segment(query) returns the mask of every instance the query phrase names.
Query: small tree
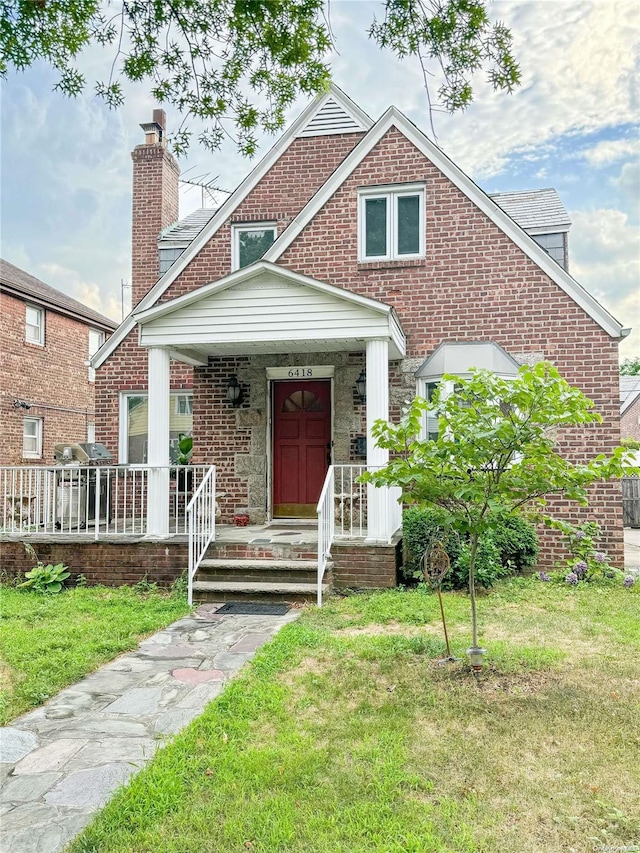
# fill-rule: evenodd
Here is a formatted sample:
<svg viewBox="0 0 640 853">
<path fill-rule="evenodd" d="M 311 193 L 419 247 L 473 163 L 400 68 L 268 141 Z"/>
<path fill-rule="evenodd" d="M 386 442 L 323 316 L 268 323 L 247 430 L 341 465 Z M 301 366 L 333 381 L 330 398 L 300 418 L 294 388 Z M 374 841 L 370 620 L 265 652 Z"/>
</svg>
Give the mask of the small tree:
<svg viewBox="0 0 640 853">
<path fill-rule="evenodd" d="M 392 457 L 385 467 L 364 477 L 376 485 L 401 486 L 405 503 L 438 506 L 445 511 L 451 527 L 468 536 L 470 549 L 469 581 L 473 648 L 478 649 L 475 579 L 476 558 L 481 537 L 496 524 L 496 513 L 526 514 L 541 520 L 549 517 L 547 498 L 556 494 L 585 505 L 589 484 L 623 474 L 629 464 L 627 451 L 619 446 L 610 457 L 599 456 L 587 463 L 572 463 L 557 452 L 556 441 L 557 428 L 582 426 L 602 420 L 581 390 L 571 387 L 551 364 L 543 362 L 531 367 L 521 367 L 515 379 L 504 379 L 487 370 L 474 370 L 469 380 L 446 374 L 431 403 L 417 397 L 396 425 L 377 420 L 372 430 L 378 445 L 391 451 Z M 438 439 L 420 439 L 425 411 L 438 416 Z M 441 392 L 453 382 L 455 390 L 449 394 Z"/>
</svg>

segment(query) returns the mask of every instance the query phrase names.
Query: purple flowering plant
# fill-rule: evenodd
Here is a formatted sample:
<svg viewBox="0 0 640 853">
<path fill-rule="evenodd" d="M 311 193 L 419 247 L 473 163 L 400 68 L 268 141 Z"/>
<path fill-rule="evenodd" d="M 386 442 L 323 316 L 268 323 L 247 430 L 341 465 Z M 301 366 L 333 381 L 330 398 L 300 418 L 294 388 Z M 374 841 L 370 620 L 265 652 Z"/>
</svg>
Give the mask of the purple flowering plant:
<svg viewBox="0 0 640 853">
<path fill-rule="evenodd" d="M 618 569 L 610 565 L 610 559 L 606 552 L 597 549 L 597 543 L 601 533 L 601 527 L 595 522 L 587 522 L 577 526 L 563 522 L 557 521 L 550 525 L 562 532 L 565 544 L 569 553 L 569 557 L 560 563 L 556 564 L 557 571 L 552 573 L 551 580 L 558 582 L 563 582 L 571 586 L 576 586 L 581 583 L 615 578 L 619 580 L 623 578 L 623 573 Z M 624 585 L 628 587 L 632 585 L 625 580 Z"/>
</svg>

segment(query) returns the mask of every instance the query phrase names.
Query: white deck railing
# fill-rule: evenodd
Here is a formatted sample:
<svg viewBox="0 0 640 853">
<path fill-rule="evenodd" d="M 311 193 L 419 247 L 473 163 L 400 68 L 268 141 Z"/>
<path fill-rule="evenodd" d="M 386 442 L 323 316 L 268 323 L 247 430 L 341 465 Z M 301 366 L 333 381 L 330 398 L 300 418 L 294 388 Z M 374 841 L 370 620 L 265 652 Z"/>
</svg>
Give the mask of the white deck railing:
<svg viewBox="0 0 640 853">
<path fill-rule="evenodd" d="M 0 467 L 0 534 L 27 538 L 32 535 L 46 534 L 51 536 L 77 534 L 91 535 L 96 539 L 112 536 L 140 536 L 146 534 L 150 473 L 161 469 L 145 465 L 83 465 L 79 466 L 30 466 Z M 209 471 L 208 465 L 173 465 L 162 468 L 169 471 L 169 535 L 184 535 L 188 534 L 187 504 Z"/>
<path fill-rule="evenodd" d="M 188 603 L 191 607 L 193 600 L 193 580 L 210 544 L 215 538 L 216 508 L 217 510 L 215 483 L 215 467 L 211 466 L 190 501 L 186 509 L 188 521 L 189 548 L 188 585 Z"/>
<path fill-rule="evenodd" d="M 341 539 L 365 539 L 369 534 L 369 514 L 368 499 L 369 489 L 375 488 L 359 481 L 361 476 L 366 470 L 374 470 L 374 467 L 365 465 L 332 465 L 328 469 L 320 499 L 317 506 L 318 526 L 318 607 L 322 602 L 322 584 L 327 564 L 331 558 L 331 546 L 334 541 Z M 402 526 L 402 506 L 400 502 L 401 489 L 396 487 L 384 488 L 386 496 L 383 506 L 383 518 L 379 520 L 378 530 L 383 530 L 383 541 L 390 541 L 395 533 Z"/>
</svg>

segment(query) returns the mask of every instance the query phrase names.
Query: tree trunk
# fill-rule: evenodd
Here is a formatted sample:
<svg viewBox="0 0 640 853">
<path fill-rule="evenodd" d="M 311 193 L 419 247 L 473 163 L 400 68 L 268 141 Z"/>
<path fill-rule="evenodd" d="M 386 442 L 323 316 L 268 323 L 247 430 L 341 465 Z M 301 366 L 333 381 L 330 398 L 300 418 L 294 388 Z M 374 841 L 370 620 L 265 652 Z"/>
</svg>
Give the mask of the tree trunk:
<svg viewBox="0 0 640 853">
<path fill-rule="evenodd" d="M 472 639 L 472 647 L 478 648 L 477 625 L 476 600 L 475 585 L 475 566 L 479 537 L 479 533 L 473 533 L 471 537 L 471 542 L 469 568 L 469 579 L 468 583 L 471 603 Z"/>
</svg>

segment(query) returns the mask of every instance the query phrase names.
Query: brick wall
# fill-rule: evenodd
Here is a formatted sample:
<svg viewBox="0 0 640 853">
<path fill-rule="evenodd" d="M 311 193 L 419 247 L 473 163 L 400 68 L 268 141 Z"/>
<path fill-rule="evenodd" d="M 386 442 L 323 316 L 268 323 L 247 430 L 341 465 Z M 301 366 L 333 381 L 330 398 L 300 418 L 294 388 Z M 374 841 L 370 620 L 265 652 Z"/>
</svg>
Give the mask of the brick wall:
<svg viewBox="0 0 640 853">
<path fill-rule="evenodd" d="M 128 541 L 68 541 L 58 538 L 54 541 L 34 544 L 39 559 L 45 564 L 62 562 L 70 568 L 72 584 L 80 574 L 85 576 L 89 585 L 101 584 L 112 586 L 136 583 L 146 576 L 149 581 L 168 587 L 188 566 L 188 544 L 175 542 Z M 0 568 L 7 577 L 22 575 L 33 567 L 35 561 L 26 554 L 23 544 L 19 542 L 0 541 Z"/>
<path fill-rule="evenodd" d="M 45 310 L 45 328 L 44 347 L 25 341 L 25 301 L 0 292 L 0 434 L 2 438 L 2 465 L 52 465 L 54 444 L 65 441 L 82 442 L 87 441 L 87 424 L 94 422 L 94 383 L 89 382 L 87 365 L 90 325 L 51 310 Z M 23 458 L 23 424 L 25 416 L 43 418 L 43 453 L 40 459 Z M 13 407 L 16 398 L 33 404 L 29 411 Z"/>
<path fill-rule="evenodd" d="M 634 439 L 640 441 L 640 395 L 628 408 L 621 417 L 621 422 L 620 426 L 622 438 Z"/>
<path fill-rule="evenodd" d="M 402 559 L 400 538 L 396 537 L 392 543 L 387 545 L 367 545 L 360 543 L 345 543 L 335 542 L 332 546 L 331 551 L 333 566 L 333 582 L 336 589 L 364 589 L 387 588 L 396 587 L 398 570 Z"/>
<path fill-rule="evenodd" d="M 547 359 L 553 362 L 568 381 L 582 389 L 603 417 L 603 423 L 565 432 L 561 440 L 562 451 L 575 461 L 611 450 L 619 441 L 617 344 L 592 319 L 399 132 L 392 128 L 381 140 L 278 261 L 290 269 L 394 306 L 407 337 L 408 351 L 405 362 L 392 365 L 391 409 L 394 417 L 407 391 L 414 387 L 413 371 L 443 340 L 493 340 L 522 363 Z M 423 181 L 426 187 L 426 258 L 415 261 L 357 263 L 357 189 L 362 186 Z M 298 139 L 239 207 L 232 221 L 276 220 L 281 230 L 358 141 L 360 135 Z M 233 422 L 226 402 L 216 409 L 223 390 L 223 369 L 240 367 L 232 358 L 197 372 L 195 410 L 202 405 L 202 415 L 195 414 L 195 461 L 211 461 L 221 466 L 217 489 L 228 490 L 233 500 L 245 500 L 244 484 L 227 463 L 230 452 L 247 453 L 248 435 Z M 146 387 L 146 356 L 138 350 L 134 332 L 100 371 L 99 435 L 108 443 L 117 439 L 117 395 L 120 390 Z M 231 266 L 230 219 L 172 284 L 162 300 L 174 298 L 227 274 Z M 605 545 L 616 562 L 622 559 L 621 507 L 617 483 L 595 488 L 589 510 L 565 509 L 574 521 L 595 516 L 606 529 Z M 354 404 L 353 435 L 359 433 L 363 411 Z M 185 371 L 172 373 L 172 388 L 187 380 Z M 549 559 L 559 554 L 554 539 L 545 538 L 550 544 Z M 134 233 L 134 254 L 140 250 Z"/>
</svg>

